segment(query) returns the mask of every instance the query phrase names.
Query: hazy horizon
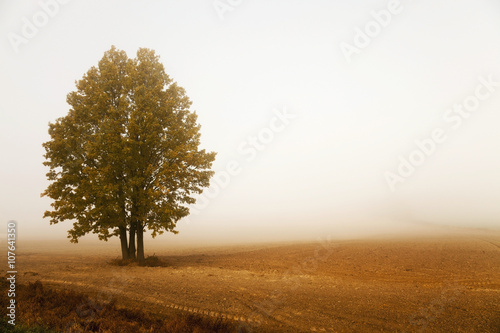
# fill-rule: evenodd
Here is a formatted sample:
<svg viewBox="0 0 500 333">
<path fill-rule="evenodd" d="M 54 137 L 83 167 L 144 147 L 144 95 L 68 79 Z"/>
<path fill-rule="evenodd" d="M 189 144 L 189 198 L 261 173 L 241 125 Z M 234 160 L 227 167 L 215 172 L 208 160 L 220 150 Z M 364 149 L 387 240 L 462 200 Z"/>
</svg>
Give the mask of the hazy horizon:
<svg viewBox="0 0 500 333">
<path fill-rule="evenodd" d="M 0 219 L 18 221 L 18 240 L 64 239 L 73 222 L 69 221 L 52 226 L 42 217 L 52 201 L 39 195 L 48 186 L 41 143 L 48 141 L 48 123 L 67 114 L 66 94 L 75 90 L 75 83 L 114 45 L 133 57 L 140 46 L 156 50 L 169 76 L 185 89 L 202 126 L 201 147 L 218 153 L 214 166 L 216 175 L 189 217 L 178 222 L 179 234 L 145 241 L 145 248 L 160 241 L 177 243 L 212 242 L 230 243 L 264 241 L 311 240 L 326 236 L 350 237 L 385 234 L 406 234 L 425 229 L 422 223 L 438 226 L 500 229 L 500 130 L 500 45 L 497 1 L 423 1 L 306 2 L 281 0 L 242 2 L 222 12 L 216 1 L 169 2 L 95 1 L 62 1 L 49 8 L 46 1 L 25 3 L 10 1 L 0 3 L 1 61 L 1 148 L 4 158 L 1 167 Z M 98 239 L 92 233 L 83 239 Z M 0 233 L 5 240 L 6 226 Z"/>
</svg>

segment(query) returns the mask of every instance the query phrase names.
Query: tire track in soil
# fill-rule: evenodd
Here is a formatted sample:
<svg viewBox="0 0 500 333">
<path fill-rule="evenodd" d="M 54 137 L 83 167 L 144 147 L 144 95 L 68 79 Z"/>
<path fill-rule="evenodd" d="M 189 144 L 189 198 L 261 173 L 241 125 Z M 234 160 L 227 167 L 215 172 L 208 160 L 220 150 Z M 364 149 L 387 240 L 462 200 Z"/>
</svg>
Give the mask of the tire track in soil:
<svg viewBox="0 0 500 333">
<path fill-rule="evenodd" d="M 490 244 L 494 246 L 499 249 L 500 249 L 500 245 L 499 245 L 495 243 L 484 239 L 479 239 Z"/>
<path fill-rule="evenodd" d="M 276 324 L 283 324 L 292 328 L 296 326 L 286 320 L 280 320 L 271 315 L 266 318 L 263 316 L 259 316 L 254 319 L 240 313 L 230 313 L 223 311 L 215 311 L 211 309 L 205 309 L 193 306 L 176 303 L 167 300 L 163 300 L 150 296 L 145 296 L 137 292 L 129 291 L 124 291 L 120 289 L 103 286 L 99 287 L 84 282 L 47 279 L 39 279 L 44 283 L 58 285 L 71 285 L 79 287 L 90 288 L 96 291 L 105 291 L 114 294 L 122 293 L 127 298 L 141 301 L 162 306 L 171 310 L 184 312 L 187 314 L 193 314 L 209 318 L 228 320 L 243 324 L 254 325 L 259 328 L 262 324 L 270 324 L 270 321 Z M 500 292 L 500 283 L 495 283 L 490 280 L 478 281 L 464 280 L 466 281 L 457 281 L 457 286 L 465 287 L 470 291 L 487 291 Z M 338 321 L 347 323 L 360 322 L 360 318 L 356 316 L 351 316 L 344 314 L 335 316 Z M 331 327 L 314 326 L 310 328 L 310 332 L 336 332 L 338 331 Z M 375 318 L 364 318 L 365 324 L 371 324 L 375 327 L 380 328 L 381 322 Z"/>
<path fill-rule="evenodd" d="M 134 295 L 136 300 L 140 300 L 155 304 L 161 304 L 170 309 L 195 314 L 206 317 L 225 319 L 237 322 L 244 323 L 254 324 L 259 326 L 266 323 L 266 319 L 253 319 L 243 315 L 218 311 L 214 311 L 191 306 L 174 303 L 169 301 L 165 301 L 149 296 L 145 296 L 139 293 L 129 291 L 125 292 L 116 288 L 102 287 L 97 288 L 90 284 L 74 281 L 69 281 L 49 279 L 39 279 L 43 283 L 58 285 L 71 285 L 88 288 L 91 288 L 98 291 L 102 291 L 104 290 L 116 294 L 120 292 L 126 295 L 127 294 Z"/>
<path fill-rule="evenodd" d="M 494 282 L 488 279 L 489 280 L 477 281 L 462 281 L 458 282 L 459 285 L 466 288 L 466 289 L 474 291 L 485 291 L 500 292 L 500 281 Z"/>
</svg>

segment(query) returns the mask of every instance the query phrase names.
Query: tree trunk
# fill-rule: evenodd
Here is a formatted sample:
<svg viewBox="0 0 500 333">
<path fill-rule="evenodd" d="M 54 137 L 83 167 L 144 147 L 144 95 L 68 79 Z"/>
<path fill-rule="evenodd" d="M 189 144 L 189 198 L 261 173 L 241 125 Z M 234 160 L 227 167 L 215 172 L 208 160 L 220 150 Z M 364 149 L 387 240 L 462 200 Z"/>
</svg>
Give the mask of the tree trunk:
<svg viewBox="0 0 500 333">
<path fill-rule="evenodd" d="M 127 241 L 127 236 L 126 227 L 120 226 L 119 228 L 120 234 L 120 238 L 122 254 L 122 260 L 127 260 L 129 257 Z"/>
<path fill-rule="evenodd" d="M 130 259 L 136 259 L 136 251 L 135 242 L 136 226 L 136 222 L 131 222 L 129 230 L 129 240 L 128 251 L 128 255 Z"/>
<path fill-rule="evenodd" d="M 145 261 L 144 252 L 143 230 L 143 226 L 142 223 L 138 222 L 137 225 L 137 257 L 139 265 L 144 265 Z"/>
</svg>

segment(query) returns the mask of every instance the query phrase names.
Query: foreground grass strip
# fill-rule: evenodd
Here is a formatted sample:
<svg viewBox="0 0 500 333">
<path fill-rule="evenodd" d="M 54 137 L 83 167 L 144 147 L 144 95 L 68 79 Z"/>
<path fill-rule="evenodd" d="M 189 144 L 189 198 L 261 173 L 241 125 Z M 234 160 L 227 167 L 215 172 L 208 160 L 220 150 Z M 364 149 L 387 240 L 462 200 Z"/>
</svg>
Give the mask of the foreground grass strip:
<svg viewBox="0 0 500 333">
<path fill-rule="evenodd" d="M 203 318 L 194 314 L 185 315 L 175 314 L 168 318 L 162 318 L 156 314 L 135 310 L 117 307 L 114 300 L 108 303 L 99 303 L 87 295 L 71 291 L 58 291 L 45 287 L 38 281 L 27 285 L 19 285 L 16 297 L 17 302 L 16 321 L 16 327 L 8 324 L 3 310 L 0 325 L 0 332 L 23 332 L 42 333 L 65 332 L 103 332 L 110 333 L 114 332 L 133 333 L 152 332 L 179 333 L 189 332 L 204 333 L 235 332 L 236 328 L 232 323 L 218 319 Z M 1 309 L 5 309 L 8 301 L 6 293 L 0 293 Z M 6 278 L 1 278 L 0 283 L 3 290 L 8 289 Z"/>
</svg>

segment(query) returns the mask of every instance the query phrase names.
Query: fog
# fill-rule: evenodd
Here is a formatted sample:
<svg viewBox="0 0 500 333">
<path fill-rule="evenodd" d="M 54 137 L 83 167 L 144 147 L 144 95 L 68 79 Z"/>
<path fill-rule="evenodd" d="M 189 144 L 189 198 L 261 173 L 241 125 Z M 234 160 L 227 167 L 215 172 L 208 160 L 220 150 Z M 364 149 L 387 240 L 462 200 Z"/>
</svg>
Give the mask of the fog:
<svg viewBox="0 0 500 333">
<path fill-rule="evenodd" d="M 211 186 L 192 208 L 192 214 L 178 223 L 179 235 L 162 235 L 153 242 L 146 240 L 146 247 L 161 244 L 203 244 L 311 240 L 323 237 L 350 238 L 389 234 L 410 234 L 427 230 L 458 230 L 500 227 L 500 112 L 500 26 L 498 1 L 361 1 L 193 1 L 173 2 L 151 1 L 45 1 L 35 2 L 3 1 L 0 5 L 1 55 L 0 102 L 1 162 L 0 220 L 17 220 L 19 240 L 47 239 L 64 240 L 71 221 L 51 226 L 42 215 L 52 201 L 39 195 L 48 185 L 41 144 L 48 140 L 48 123 L 67 114 L 66 94 L 75 89 L 74 83 L 114 45 L 132 57 L 140 46 L 156 50 L 169 75 L 187 91 L 202 127 L 202 147 L 218 153 L 214 168 L 216 173 Z M 83 241 L 97 240 L 97 235 L 87 235 Z"/>
</svg>

